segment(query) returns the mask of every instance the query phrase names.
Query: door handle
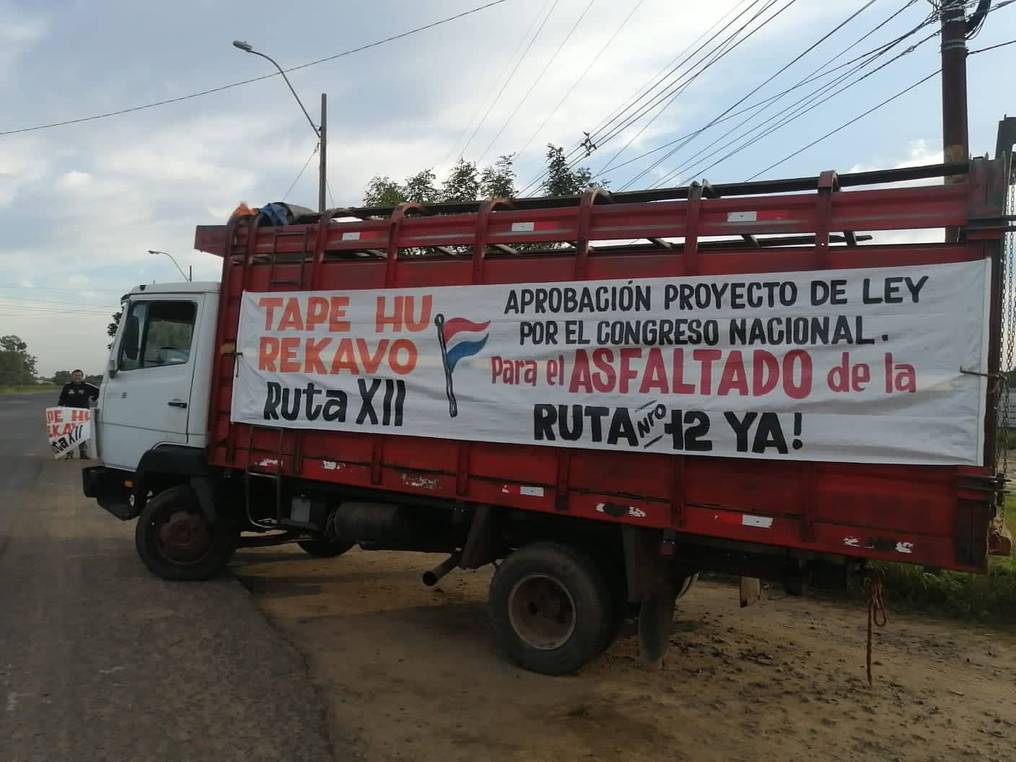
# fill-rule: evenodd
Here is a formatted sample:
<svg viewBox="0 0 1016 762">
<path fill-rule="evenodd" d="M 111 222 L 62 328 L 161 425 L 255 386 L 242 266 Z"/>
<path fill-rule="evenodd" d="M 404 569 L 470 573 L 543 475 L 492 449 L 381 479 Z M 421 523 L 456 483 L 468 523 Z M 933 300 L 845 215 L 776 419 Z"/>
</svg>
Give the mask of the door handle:
<svg viewBox="0 0 1016 762">
<path fill-rule="evenodd" d="M 187 408 L 187 403 L 181 400 L 176 399 L 168 402 L 168 405 L 171 406 L 181 408 Z"/>
</svg>

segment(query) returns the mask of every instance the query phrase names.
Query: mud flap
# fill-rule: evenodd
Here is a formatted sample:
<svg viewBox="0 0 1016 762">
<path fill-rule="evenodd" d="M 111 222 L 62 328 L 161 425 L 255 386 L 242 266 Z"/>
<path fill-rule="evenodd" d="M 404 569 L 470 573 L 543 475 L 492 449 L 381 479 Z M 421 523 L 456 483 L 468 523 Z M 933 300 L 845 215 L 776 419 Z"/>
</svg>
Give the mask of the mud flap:
<svg viewBox="0 0 1016 762">
<path fill-rule="evenodd" d="M 667 564 L 666 573 L 659 576 L 652 592 L 643 597 L 640 607 L 638 619 L 639 655 L 643 664 L 660 669 L 663 665 L 663 658 L 667 650 L 672 629 L 677 596 L 677 587 L 670 572 L 670 565 Z"/>
<path fill-rule="evenodd" d="M 664 546 L 662 533 L 657 530 L 648 530 L 625 526 L 622 531 L 629 602 L 639 603 L 638 628 L 640 659 L 646 665 L 660 668 L 669 643 L 678 591 L 672 555 L 661 555 L 661 550 Z"/>
</svg>

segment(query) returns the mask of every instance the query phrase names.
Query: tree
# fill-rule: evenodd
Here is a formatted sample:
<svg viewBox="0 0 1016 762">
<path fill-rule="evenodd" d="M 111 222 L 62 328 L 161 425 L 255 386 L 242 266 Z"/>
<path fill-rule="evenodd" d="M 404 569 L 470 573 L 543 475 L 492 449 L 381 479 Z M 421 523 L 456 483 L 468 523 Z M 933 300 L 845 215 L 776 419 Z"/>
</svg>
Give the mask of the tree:
<svg viewBox="0 0 1016 762">
<path fill-rule="evenodd" d="M 579 195 L 591 185 L 592 173 L 588 168 L 582 168 L 574 169 L 569 166 L 562 147 L 549 144 L 546 156 L 548 175 L 541 185 L 548 196 L 570 196 Z"/>
<path fill-rule="evenodd" d="M 484 168 L 480 180 L 480 194 L 486 198 L 512 198 L 516 192 L 515 185 L 514 154 L 507 154 L 499 157 L 493 166 Z"/>
<path fill-rule="evenodd" d="M 363 200 L 365 206 L 377 206 L 384 207 L 395 206 L 407 200 L 406 190 L 394 180 L 387 176 L 375 176 L 370 181 Z"/>
<path fill-rule="evenodd" d="M 441 199 L 436 184 L 436 175 L 432 169 L 424 169 L 411 177 L 407 178 L 404 187 L 406 200 L 415 203 L 434 203 Z"/>
<path fill-rule="evenodd" d="M 107 336 L 111 338 L 115 337 L 122 315 L 122 310 L 112 313 L 112 321 L 107 326 Z"/>
<path fill-rule="evenodd" d="M 459 202 L 472 201 L 478 199 L 480 195 L 480 181 L 478 177 L 478 169 L 476 164 L 460 158 L 450 171 L 442 186 L 442 200 L 448 202 Z"/>
<path fill-rule="evenodd" d="M 36 358 L 28 353 L 28 344 L 16 335 L 5 335 L 0 338 L 0 385 L 18 385 L 34 383 L 36 374 Z"/>
<path fill-rule="evenodd" d="M 72 370 L 60 370 L 55 372 L 52 378 L 53 383 L 57 385 L 63 385 L 70 382 L 72 379 Z"/>
</svg>

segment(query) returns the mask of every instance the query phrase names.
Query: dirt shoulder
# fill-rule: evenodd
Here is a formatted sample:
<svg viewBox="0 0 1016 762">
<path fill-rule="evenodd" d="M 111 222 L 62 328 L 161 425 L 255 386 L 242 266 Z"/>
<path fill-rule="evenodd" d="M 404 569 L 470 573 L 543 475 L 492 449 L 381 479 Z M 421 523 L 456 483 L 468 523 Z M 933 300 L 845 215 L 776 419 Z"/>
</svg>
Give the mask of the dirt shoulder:
<svg viewBox="0 0 1016 762">
<path fill-rule="evenodd" d="M 635 638 L 624 637 L 576 677 L 550 678 L 526 673 L 505 662 L 496 652 L 484 609 L 490 572 L 455 572 L 434 589 L 423 588 L 418 575 L 441 558 L 409 554 L 352 552 L 339 559 L 320 561 L 288 549 L 241 552 L 233 568 L 271 619 L 307 657 L 319 689 L 331 699 L 334 724 L 357 737 L 366 757 L 373 760 L 651 760 L 730 760 L 844 758 L 927 760 L 1008 760 L 1016 754 L 1016 633 L 892 614 L 887 629 L 875 633 L 875 686 L 869 689 L 864 676 L 865 609 L 783 596 L 740 611 L 735 588 L 715 583 L 699 583 L 684 600 L 664 670 L 648 671 L 637 662 Z"/>
</svg>

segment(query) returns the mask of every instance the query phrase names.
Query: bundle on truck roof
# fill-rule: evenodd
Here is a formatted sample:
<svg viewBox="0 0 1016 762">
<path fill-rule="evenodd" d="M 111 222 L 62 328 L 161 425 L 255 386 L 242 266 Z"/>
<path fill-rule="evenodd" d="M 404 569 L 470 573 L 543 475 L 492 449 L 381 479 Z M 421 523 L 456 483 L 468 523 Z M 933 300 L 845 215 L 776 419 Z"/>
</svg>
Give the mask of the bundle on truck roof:
<svg viewBox="0 0 1016 762">
<path fill-rule="evenodd" d="M 221 571 L 236 546 L 296 541 L 314 555 L 338 555 L 352 547 L 444 552 L 449 558 L 426 578 L 500 561 L 489 598 L 499 643 L 512 660 L 546 674 L 573 671 L 608 645 L 623 617 L 637 612 L 643 656 L 655 662 L 666 647 L 675 601 L 701 570 L 780 580 L 793 590 L 813 575 L 845 574 L 874 559 L 983 572 L 989 552 L 1007 549 L 998 518 L 1003 484 L 996 468 L 1007 165 L 980 159 L 967 163 L 762 182 L 611 194 L 594 188 L 580 197 L 298 212 L 282 227 L 252 215 L 196 231 L 196 248 L 222 256 L 222 284 L 148 288 L 132 292 L 112 353 L 97 420 L 102 466 L 84 470 L 85 491 L 122 519 L 138 517 L 137 550 L 152 572 L 171 579 L 204 579 Z"/>
</svg>

